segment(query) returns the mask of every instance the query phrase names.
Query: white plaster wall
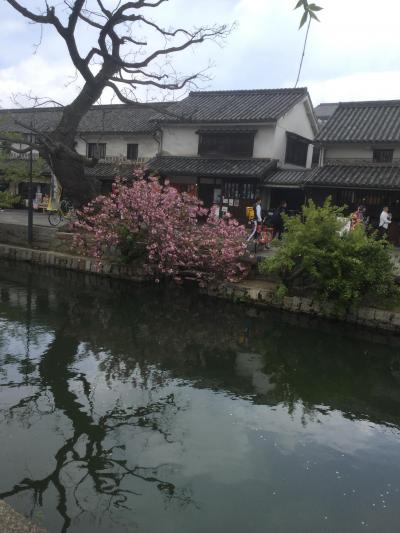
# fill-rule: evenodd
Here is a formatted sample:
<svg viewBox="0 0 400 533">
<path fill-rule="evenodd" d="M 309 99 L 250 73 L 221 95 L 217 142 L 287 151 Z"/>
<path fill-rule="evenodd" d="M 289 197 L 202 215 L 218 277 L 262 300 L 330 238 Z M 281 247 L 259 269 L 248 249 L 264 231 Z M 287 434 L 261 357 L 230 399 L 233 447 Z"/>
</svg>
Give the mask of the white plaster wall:
<svg viewBox="0 0 400 533">
<path fill-rule="evenodd" d="M 311 120 L 307 112 L 306 103 L 309 99 L 304 99 L 286 113 L 283 117 L 278 120 L 275 132 L 274 147 L 274 153 L 273 157 L 279 160 L 279 166 L 285 168 L 292 168 L 297 169 L 302 167 L 286 164 L 285 163 L 286 141 L 286 132 L 292 132 L 308 139 L 313 140 L 315 135 Z M 306 167 L 310 169 L 312 161 L 313 145 L 310 144 L 308 150 L 307 163 Z"/>
<path fill-rule="evenodd" d="M 170 126 L 163 128 L 163 133 L 162 152 L 164 155 L 185 156 L 198 156 L 198 151 L 199 135 L 195 132 L 202 128 L 206 127 L 203 125 L 190 126 L 180 125 L 174 126 Z M 246 124 L 244 125 L 258 130 L 255 135 L 253 156 L 259 158 L 272 157 L 274 142 L 274 126 L 270 126 L 255 124 L 257 125 Z M 207 124 L 207 127 L 221 127 L 221 124 Z M 239 126 L 243 126 L 243 124 L 227 124 L 226 127 Z"/>
<path fill-rule="evenodd" d="M 357 144 L 350 143 L 346 144 L 337 144 L 325 147 L 325 162 L 333 159 L 367 159 L 372 161 L 373 153 L 373 145 L 367 144 Z M 394 159 L 400 159 L 400 145 L 394 147 L 394 155 Z M 393 148 L 393 147 L 387 146 L 387 148 Z M 382 148 L 386 148 L 383 145 Z"/>
<path fill-rule="evenodd" d="M 275 125 L 268 126 L 256 126 L 258 130 L 255 136 L 254 141 L 254 149 L 253 156 L 257 158 L 273 158 L 274 151 L 275 133 Z"/>
<path fill-rule="evenodd" d="M 126 157 L 127 153 L 127 144 L 138 144 L 138 158 L 149 158 L 153 157 L 158 153 L 159 147 L 158 143 L 151 136 L 139 135 L 134 136 L 132 135 L 109 136 L 105 135 L 98 136 L 92 135 L 86 135 L 83 140 L 80 136 L 77 140 L 77 151 L 86 156 L 86 143 L 106 143 L 106 157 Z"/>
<path fill-rule="evenodd" d="M 163 155 L 184 156 L 194 156 L 198 155 L 198 147 L 199 137 L 196 133 L 200 126 L 192 126 L 178 125 L 176 126 L 171 126 L 163 127 L 162 142 L 162 151 Z"/>
</svg>

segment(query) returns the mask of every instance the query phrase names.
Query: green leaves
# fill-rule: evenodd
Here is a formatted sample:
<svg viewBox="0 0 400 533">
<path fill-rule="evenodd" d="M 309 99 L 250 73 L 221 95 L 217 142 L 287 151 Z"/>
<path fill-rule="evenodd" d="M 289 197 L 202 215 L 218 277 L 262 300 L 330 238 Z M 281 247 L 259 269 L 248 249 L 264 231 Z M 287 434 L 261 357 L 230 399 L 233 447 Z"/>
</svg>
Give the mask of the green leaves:
<svg viewBox="0 0 400 533">
<path fill-rule="evenodd" d="M 297 9 L 303 7 L 304 11 L 300 23 L 299 29 L 301 29 L 308 20 L 311 22 L 311 18 L 312 19 L 319 21 L 319 19 L 316 14 L 316 12 L 321 11 L 323 8 L 319 6 L 314 3 L 309 4 L 307 0 L 299 0 L 294 8 Z"/>
<path fill-rule="evenodd" d="M 277 253 L 260 264 L 260 271 L 268 275 L 273 274 L 275 279 L 291 294 L 307 294 L 320 300 L 333 302 L 338 308 L 346 309 L 357 304 L 366 297 L 373 299 L 382 296 L 386 298 L 397 293 L 394 283 L 394 275 L 389 246 L 386 242 L 366 235 L 364 228 L 361 224 L 349 233 L 342 234 L 343 222 L 343 209 L 333 206 L 329 198 L 322 207 L 318 207 L 311 201 L 303 207 L 301 215 L 293 217 L 285 217 L 285 233 Z"/>
<path fill-rule="evenodd" d="M 308 13 L 309 12 L 305 11 L 302 16 L 300 24 L 299 29 L 307 22 L 308 17 Z"/>
</svg>

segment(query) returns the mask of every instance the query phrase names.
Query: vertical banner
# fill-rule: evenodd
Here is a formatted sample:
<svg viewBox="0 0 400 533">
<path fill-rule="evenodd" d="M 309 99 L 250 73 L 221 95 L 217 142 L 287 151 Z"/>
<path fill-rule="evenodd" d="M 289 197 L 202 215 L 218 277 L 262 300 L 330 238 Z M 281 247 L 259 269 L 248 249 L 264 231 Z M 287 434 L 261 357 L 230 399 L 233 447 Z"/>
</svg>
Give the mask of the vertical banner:
<svg viewBox="0 0 400 533">
<path fill-rule="evenodd" d="M 51 173 L 50 196 L 48 205 L 47 210 L 53 211 L 59 209 L 62 191 L 61 185 L 52 171 Z"/>
</svg>

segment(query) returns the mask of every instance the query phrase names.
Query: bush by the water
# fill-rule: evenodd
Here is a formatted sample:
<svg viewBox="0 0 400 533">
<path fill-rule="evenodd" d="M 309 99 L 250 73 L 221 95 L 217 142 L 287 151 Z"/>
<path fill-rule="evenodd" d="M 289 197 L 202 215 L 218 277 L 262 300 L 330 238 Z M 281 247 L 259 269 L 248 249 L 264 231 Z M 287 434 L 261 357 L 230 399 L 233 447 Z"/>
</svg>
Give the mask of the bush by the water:
<svg viewBox="0 0 400 533">
<path fill-rule="evenodd" d="M 386 241 L 376 239 L 374 235 L 368 237 L 362 223 L 352 231 L 343 234 L 343 209 L 332 205 L 328 198 L 322 207 L 318 207 L 311 201 L 302 208 L 302 213 L 294 217 L 285 217 L 286 232 L 283 237 L 282 244 L 274 257 L 264 260 L 260 267 L 261 272 L 278 275 L 280 281 L 279 294 L 304 292 L 311 293 L 321 300 L 329 300 L 346 307 L 357 303 L 364 297 L 380 299 L 391 296 L 396 292 L 393 268 L 390 252 L 391 248 Z"/>
<path fill-rule="evenodd" d="M 240 261 L 246 250 L 245 239 L 246 233 L 244 227 L 232 218 L 220 219 L 203 207 L 199 199 L 187 193 L 179 193 L 174 187 L 161 185 L 155 177 L 144 179 L 143 172 L 138 170 L 133 181 L 115 180 L 111 194 L 104 196 L 99 196 L 79 213 L 79 221 L 74 225 L 76 230 L 75 243 L 81 253 L 95 257 L 100 263 L 102 259 L 118 256 L 127 263 L 140 262 L 154 278 L 168 277 L 180 281 L 186 278 L 196 279 L 201 284 L 217 279 L 239 280 L 248 270 Z"/>
</svg>

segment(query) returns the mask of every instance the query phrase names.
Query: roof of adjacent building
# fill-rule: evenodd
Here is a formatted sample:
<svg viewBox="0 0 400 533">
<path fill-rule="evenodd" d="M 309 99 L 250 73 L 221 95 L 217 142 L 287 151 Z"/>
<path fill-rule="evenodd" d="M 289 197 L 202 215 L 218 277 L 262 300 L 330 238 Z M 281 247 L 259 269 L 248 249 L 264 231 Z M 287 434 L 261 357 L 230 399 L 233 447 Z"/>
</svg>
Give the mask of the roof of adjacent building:
<svg viewBox="0 0 400 533">
<path fill-rule="evenodd" d="M 110 134 L 123 133 L 152 134 L 156 129 L 156 124 L 149 119 L 158 112 L 168 108 L 172 102 L 166 103 L 156 103 L 135 105 L 121 104 L 93 106 L 83 118 L 78 128 L 79 133 L 93 133 Z M 32 127 L 41 132 L 52 131 L 57 125 L 62 115 L 62 108 L 53 107 L 49 108 L 10 109 L 0 110 L 0 131 L 24 132 L 29 131 L 20 124 Z"/>
<path fill-rule="evenodd" d="M 385 189 L 391 189 L 396 190 L 400 189 L 400 167 L 391 165 L 329 165 L 322 167 L 318 167 L 314 169 L 298 170 L 293 170 L 279 169 L 267 175 L 262 184 L 266 187 L 274 186 L 281 187 L 323 187 L 346 188 Z"/>
<path fill-rule="evenodd" d="M 383 143 L 400 142 L 400 100 L 392 100 L 388 101 L 376 101 L 340 103 L 336 110 L 318 135 L 316 140 L 325 143 L 353 143 L 376 142 Z"/>
<path fill-rule="evenodd" d="M 318 120 L 324 121 L 330 118 L 336 110 L 339 105 L 339 103 L 322 103 L 313 109 Z"/>
<path fill-rule="evenodd" d="M 157 156 L 147 163 L 147 167 L 162 174 L 181 176 L 193 176 L 235 178 L 261 178 L 265 177 L 266 173 L 276 166 L 276 160 L 260 158 L 234 159 L 220 158 L 189 157 L 174 156 Z"/>
<path fill-rule="evenodd" d="M 306 175 L 305 186 L 324 186 L 350 188 L 395 189 L 400 189 L 400 167 L 387 165 L 365 166 L 335 165 L 330 166 L 326 166 L 315 169 Z"/>
<path fill-rule="evenodd" d="M 225 123 L 240 122 L 272 122 L 277 120 L 289 111 L 292 107 L 309 94 L 306 88 L 284 89 L 239 90 L 219 91 L 193 91 L 184 99 L 172 105 L 168 110 L 175 115 L 157 115 L 154 119 L 160 122 L 175 123 L 204 123 L 221 122 Z"/>
</svg>

